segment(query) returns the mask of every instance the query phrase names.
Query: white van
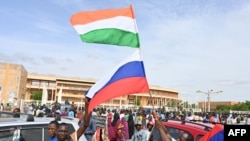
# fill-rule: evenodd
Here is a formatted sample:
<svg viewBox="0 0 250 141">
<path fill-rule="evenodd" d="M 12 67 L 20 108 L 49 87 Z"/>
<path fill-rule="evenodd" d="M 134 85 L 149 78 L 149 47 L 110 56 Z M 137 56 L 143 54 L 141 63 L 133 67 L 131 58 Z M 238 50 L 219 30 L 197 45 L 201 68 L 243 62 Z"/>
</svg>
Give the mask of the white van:
<svg viewBox="0 0 250 141">
<path fill-rule="evenodd" d="M 28 122 L 26 118 L 0 118 L 0 141 L 48 141 L 49 137 L 48 132 L 48 125 L 50 121 L 54 120 L 54 118 L 41 117 L 41 118 L 36 117 L 35 116 L 34 121 L 29 121 Z M 72 118 L 63 118 L 62 116 L 61 121 L 57 121 L 60 123 L 64 122 L 68 124 L 69 126 L 69 132 L 70 134 L 74 132 L 79 128 L 77 119 Z M 77 141 L 87 141 L 84 135 L 82 135 L 80 139 Z"/>
</svg>

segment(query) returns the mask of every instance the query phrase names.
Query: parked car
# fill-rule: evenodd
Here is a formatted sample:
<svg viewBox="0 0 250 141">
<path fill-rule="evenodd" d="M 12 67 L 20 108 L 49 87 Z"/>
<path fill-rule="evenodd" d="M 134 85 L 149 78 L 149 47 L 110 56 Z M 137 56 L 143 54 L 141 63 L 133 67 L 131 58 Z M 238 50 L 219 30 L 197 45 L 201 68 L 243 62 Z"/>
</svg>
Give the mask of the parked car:
<svg viewBox="0 0 250 141">
<path fill-rule="evenodd" d="M 14 118 L 14 116 L 13 112 L 7 111 L 0 111 L 0 118 Z M 20 113 L 19 112 L 20 118 L 22 118 L 25 117 L 23 118 L 27 117 L 28 114 Z"/>
<path fill-rule="evenodd" d="M 5 141 L 14 140 L 15 137 L 21 137 L 26 141 L 48 141 L 49 137 L 48 132 L 48 125 L 50 121 L 54 120 L 54 118 L 40 117 L 34 117 L 31 115 L 30 115 L 25 118 L 0 118 L 0 141 Z M 68 124 L 69 126 L 69 132 L 72 133 L 78 129 L 79 128 L 77 119 L 73 118 L 65 118 L 61 117 L 61 121 L 59 121 L 59 123 L 64 122 Z M 83 134 L 79 140 L 80 141 L 86 141 L 86 139 L 84 135 Z M 35 119 L 30 121 L 28 119 Z"/>
<path fill-rule="evenodd" d="M 214 125 L 213 124 L 209 124 L 200 122 L 191 122 L 183 121 L 173 120 L 169 120 L 165 122 L 163 122 L 163 123 L 168 130 L 171 136 L 176 140 L 177 140 L 181 132 L 186 131 L 184 132 L 190 133 L 193 137 L 195 141 L 199 141 L 201 138 L 202 137 L 212 129 Z"/>
</svg>

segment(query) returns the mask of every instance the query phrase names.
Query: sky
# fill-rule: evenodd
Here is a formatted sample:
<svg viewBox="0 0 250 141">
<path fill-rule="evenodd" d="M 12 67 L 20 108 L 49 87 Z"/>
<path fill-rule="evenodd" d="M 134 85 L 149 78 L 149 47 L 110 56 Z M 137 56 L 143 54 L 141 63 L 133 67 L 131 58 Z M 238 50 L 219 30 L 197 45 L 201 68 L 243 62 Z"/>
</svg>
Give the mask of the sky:
<svg viewBox="0 0 250 141">
<path fill-rule="evenodd" d="M 29 73 L 50 74 L 73 77 L 88 78 L 98 80 L 108 73 L 123 60 L 132 54 L 136 50 L 134 48 L 97 44 L 83 43 L 70 22 L 70 17 L 74 14 L 80 11 L 84 11 L 115 8 L 123 8 L 132 5 L 134 11 L 140 39 L 142 56 L 144 62 L 147 79 L 150 85 L 171 89 L 178 90 L 181 99 L 191 102 L 204 101 L 208 95 L 201 93 L 197 93 L 197 91 L 207 92 L 210 90 L 224 92 L 217 94 L 211 94 L 211 101 L 243 101 L 250 100 L 250 66 L 248 62 L 250 58 L 250 0 L 104 0 L 15 0 L 9 1 L 5 0 L 0 2 L 0 62 L 4 62 L 18 64 L 22 64 Z"/>
</svg>

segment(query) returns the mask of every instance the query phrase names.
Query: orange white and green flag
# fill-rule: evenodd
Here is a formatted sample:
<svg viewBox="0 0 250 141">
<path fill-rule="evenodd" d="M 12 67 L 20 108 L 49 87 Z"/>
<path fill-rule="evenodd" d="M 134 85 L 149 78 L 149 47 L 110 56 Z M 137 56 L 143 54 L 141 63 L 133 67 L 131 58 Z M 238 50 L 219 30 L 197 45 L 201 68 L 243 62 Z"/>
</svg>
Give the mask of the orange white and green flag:
<svg viewBox="0 0 250 141">
<path fill-rule="evenodd" d="M 109 44 L 121 46 L 126 46 L 135 48 L 139 48 L 140 47 L 139 38 L 136 25 L 135 18 L 132 7 L 131 5 L 130 7 L 117 9 L 110 9 L 91 11 L 89 11 L 79 12 L 71 16 L 71 23 L 77 32 L 80 36 L 81 40 L 84 42 L 90 43 Z"/>
</svg>

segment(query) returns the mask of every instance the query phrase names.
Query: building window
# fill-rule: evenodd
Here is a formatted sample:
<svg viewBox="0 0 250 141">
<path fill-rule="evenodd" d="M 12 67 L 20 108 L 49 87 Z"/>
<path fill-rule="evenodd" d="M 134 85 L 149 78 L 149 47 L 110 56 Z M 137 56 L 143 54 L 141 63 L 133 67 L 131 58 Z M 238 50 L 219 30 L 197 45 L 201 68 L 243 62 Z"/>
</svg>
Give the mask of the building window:
<svg viewBox="0 0 250 141">
<path fill-rule="evenodd" d="M 39 81 L 37 80 L 31 80 L 31 85 L 35 86 L 39 86 Z"/>
<path fill-rule="evenodd" d="M 49 87 L 55 88 L 56 84 L 55 82 L 49 82 Z"/>
</svg>

